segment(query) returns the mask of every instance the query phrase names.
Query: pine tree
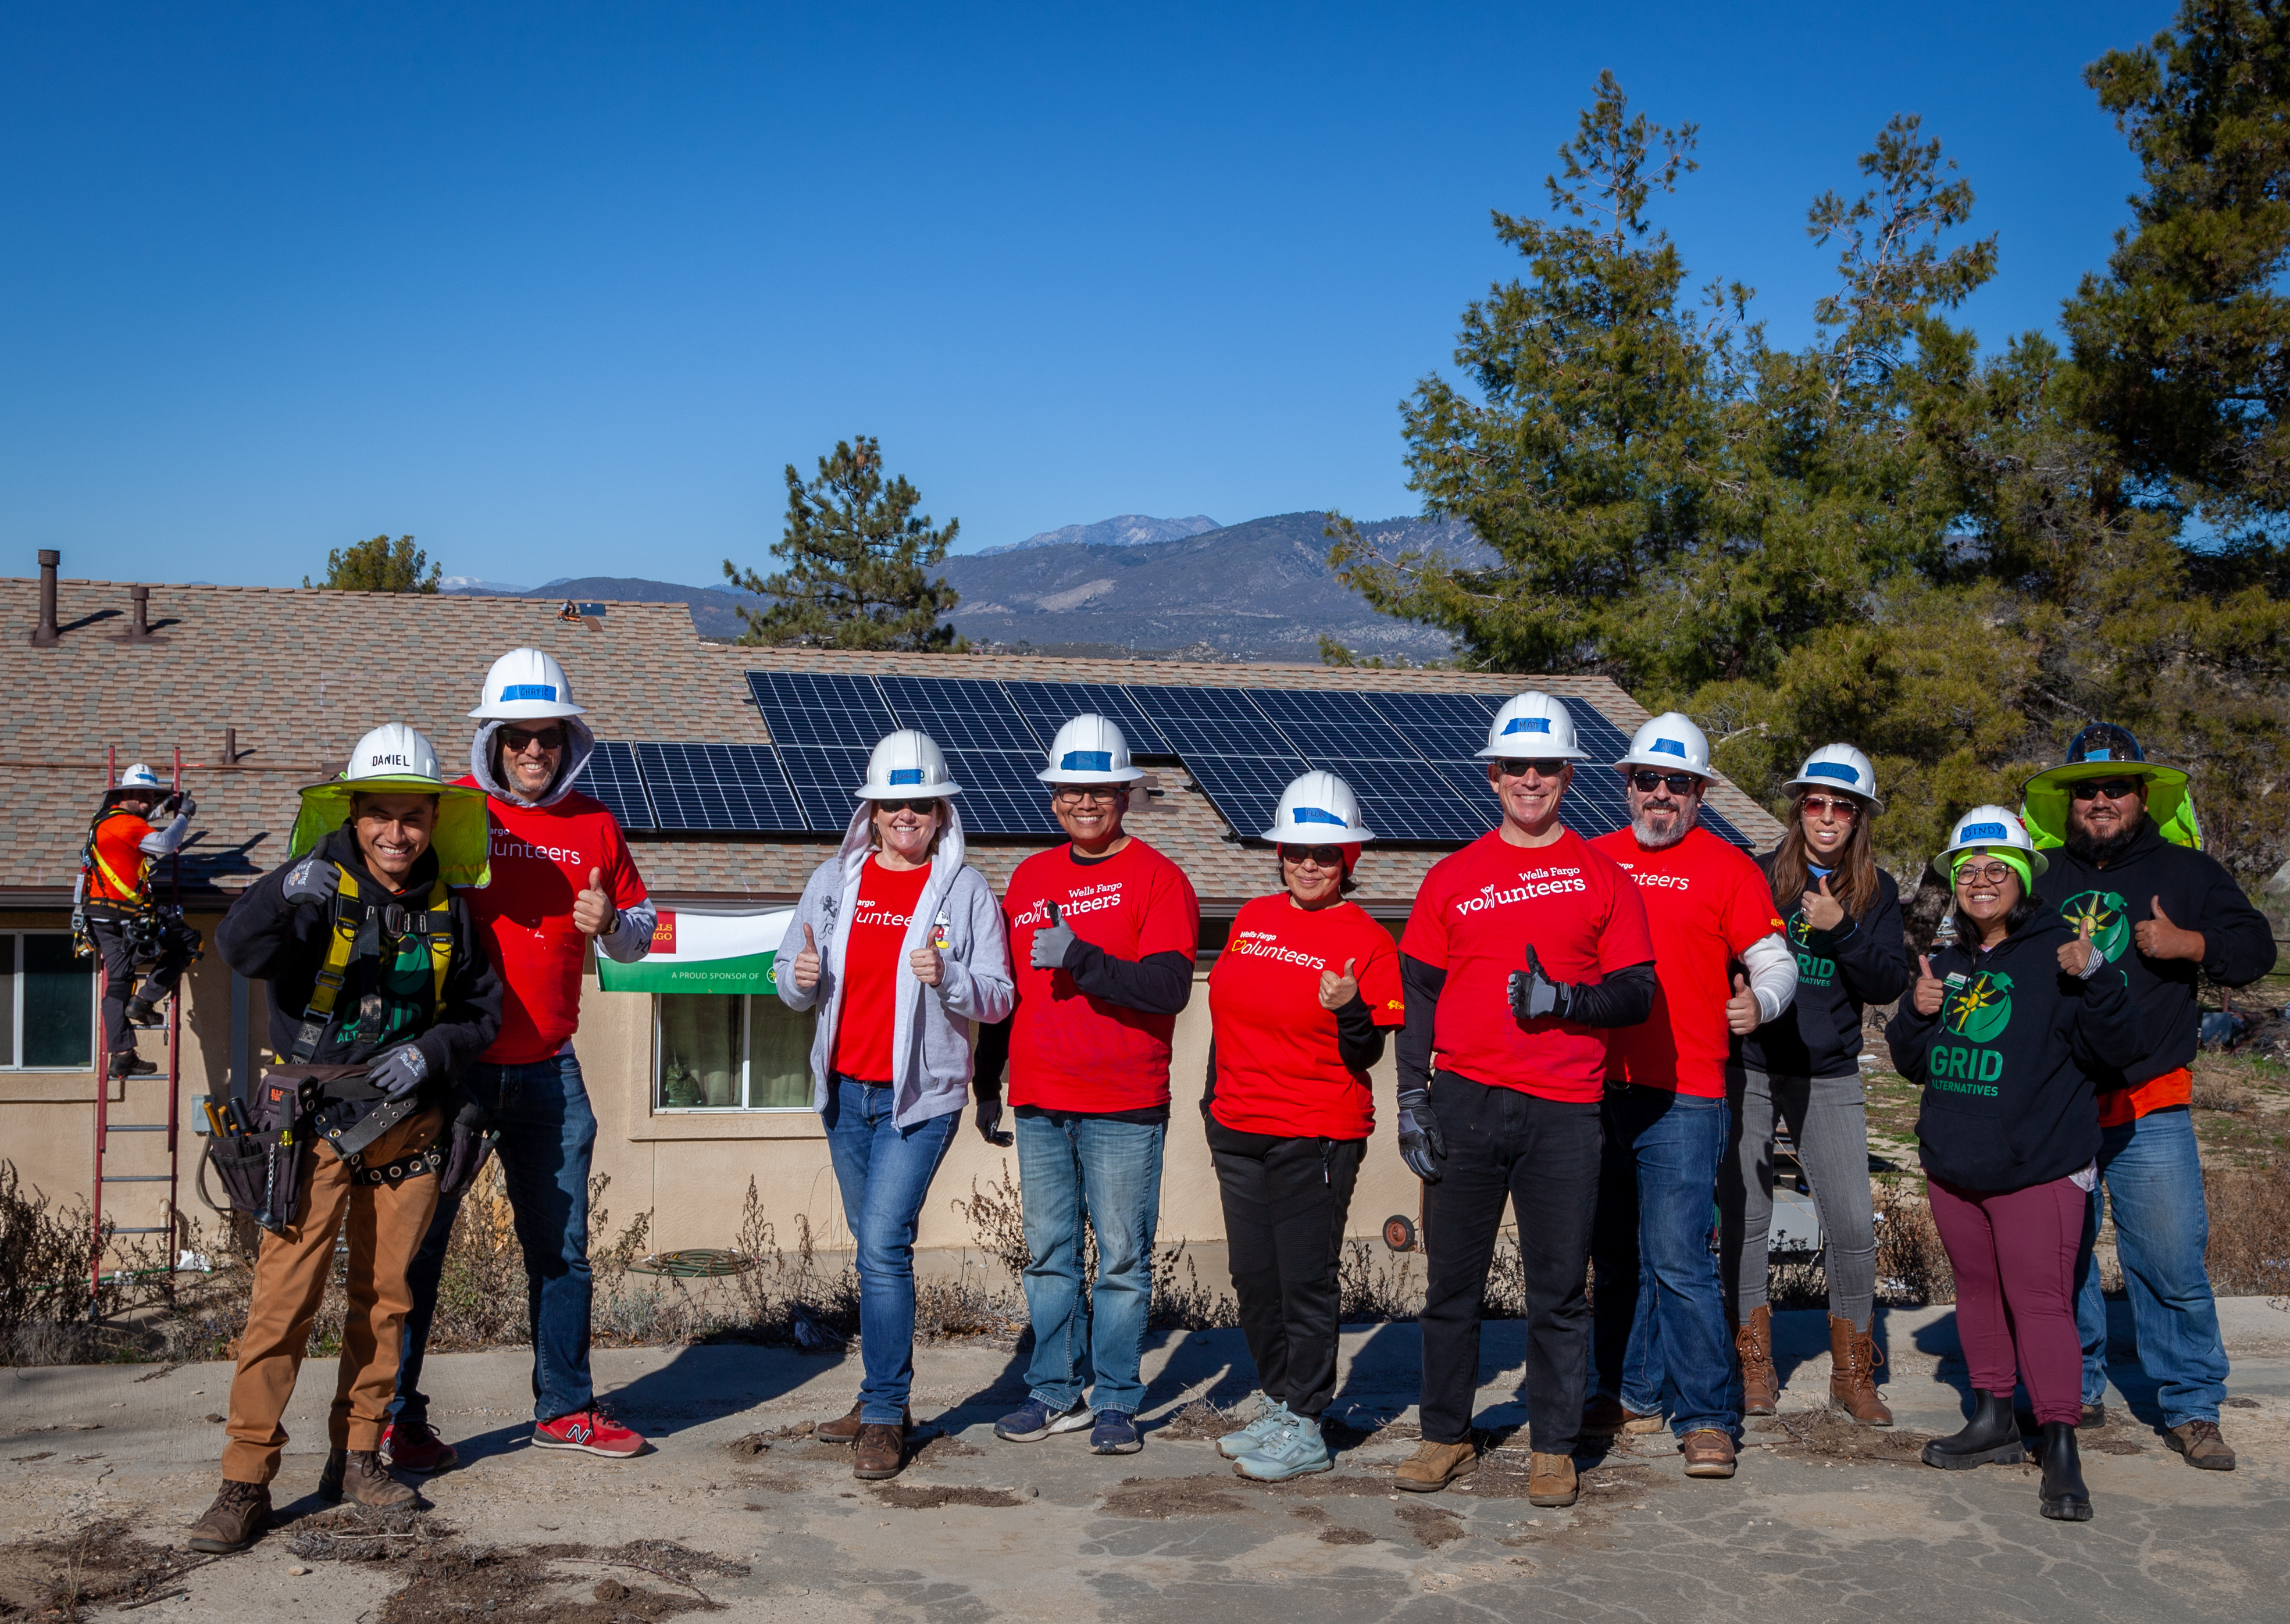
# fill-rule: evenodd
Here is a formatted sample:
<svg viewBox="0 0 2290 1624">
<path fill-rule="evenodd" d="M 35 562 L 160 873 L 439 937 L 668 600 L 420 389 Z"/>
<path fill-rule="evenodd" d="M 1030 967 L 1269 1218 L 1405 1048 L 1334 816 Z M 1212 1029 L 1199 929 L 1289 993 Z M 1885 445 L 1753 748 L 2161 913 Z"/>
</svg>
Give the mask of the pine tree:
<svg viewBox="0 0 2290 1624">
<path fill-rule="evenodd" d="M 428 563 L 426 553 L 415 547 L 412 535 L 399 536 L 394 544 L 386 533 L 328 553 L 326 578 L 316 584 L 321 588 L 338 590 L 436 594 L 440 588 L 442 566 Z M 302 583 L 306 589 L 313 585 L 307 575 Z"/>
<path fill-rule="evenodd" d="M 920 492 L 902 476 L 885 482 L 878 440 L 862 435 L 818 460 L 818 475 L 806 484 L 793 463 L 784 468 L 789 501 L 784 535 L 771 551 L 786 567 L 767 578 L 725 561 L 725 576 L 739 589 L 774 600 L 763 610 L 739 610 L 747 628 L 738 641 L 749 644 L 802 644 L 859 649 L 954 650 L 963 646 L 951 627 L 941 623 L 959 599 L 942 577 L 930 575 L 958 532 L 958 519 L 935 530 L 928 515 L 916 515 Z"/>
</svg>

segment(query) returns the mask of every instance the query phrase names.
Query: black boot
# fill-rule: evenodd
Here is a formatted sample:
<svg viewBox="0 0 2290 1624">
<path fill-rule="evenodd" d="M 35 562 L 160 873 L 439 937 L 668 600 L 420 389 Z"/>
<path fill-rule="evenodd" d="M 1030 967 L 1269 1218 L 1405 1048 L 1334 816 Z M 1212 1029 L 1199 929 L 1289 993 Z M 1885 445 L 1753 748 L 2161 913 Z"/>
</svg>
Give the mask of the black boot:
<svg viewBox="0 0 2290 1624">
<path fill-rule="evenodd" d="M 152 1028 L 164 1027 L 166 1018 L 156 1006 L 156 1002 L 138 994 L 130 997 L 124 1007 L 124 1019 L 132 1025 L 139 1028 Z"/>
<path fill-rule="evenodd" d="M 1920 1456 L 1926 1464 L 1946 1469 L 1966 1469 L 1990 1463 L 2008 1464 L 2022 1463 L 2026 1458 L 2010 1394 L 1998 1395 L 1974 1389 L 1974 1411 L 1966 1427 L 1954 1435 L 1926 1443 Z"/>
<path fill-rule="evenodd" d="M 2062 1422 L 2048 1422 L 2042 1425 L 2039 1448 L 2041 1466 L 2040 1509 L 2046 1518 L 2081 1522 L 2090 1520 L 2094 1513 L 2081 1472 L 2075 1426 Z"/>
</svg>

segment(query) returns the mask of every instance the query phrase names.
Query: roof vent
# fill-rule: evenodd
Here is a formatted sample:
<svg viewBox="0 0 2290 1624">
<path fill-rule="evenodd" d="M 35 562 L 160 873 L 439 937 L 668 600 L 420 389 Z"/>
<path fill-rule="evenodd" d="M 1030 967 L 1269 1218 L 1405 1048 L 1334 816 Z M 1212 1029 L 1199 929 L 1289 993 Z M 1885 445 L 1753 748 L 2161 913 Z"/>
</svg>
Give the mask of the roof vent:
<svg viewBox="0 0 2290 1624">
<path fill-rule="evenodd" d="M 148 585 L 132 585 L 129 590 L 132 605 L 132 618 L 130 627 L 116 639 L 123 643 L 133 644 L 164 643 L 167 639 L 155 636 L 148 623 L 148 601 L 150 591 Z"/>
<path fill-rule="evenodd" d="M 40 574 L 37 626 L 29 636 L 31 645 L 38 647 L 54 647 L 60 641 L 57 620 L 57 577 L 60 554 L 57 549 L 40 549 L 37 554 Z"/>
</svg>

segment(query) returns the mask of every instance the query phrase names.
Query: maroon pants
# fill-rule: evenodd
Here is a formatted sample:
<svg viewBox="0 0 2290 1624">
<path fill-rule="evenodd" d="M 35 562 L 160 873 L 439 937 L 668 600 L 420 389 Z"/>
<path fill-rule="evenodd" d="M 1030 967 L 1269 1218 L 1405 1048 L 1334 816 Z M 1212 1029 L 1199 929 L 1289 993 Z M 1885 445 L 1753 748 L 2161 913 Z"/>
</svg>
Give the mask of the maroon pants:
<svg viewBox="0 0 2290 1624">
<path fill-rule="evenodd" d="M 1931 1210 L 1954 1271 L 1958 1327 L 1972 1383 L 1977 1389 L 2008 1396 L 2023 1380 L 2038 1423 L 2080 1420 L 2082 1353 L 2075 1314 L 2075 1281 L 2088 1196 L 2069 1178 L 2018 1190 L 1998 1193 L 1966 1190 L 1929 1178 Z"/>
</svg>

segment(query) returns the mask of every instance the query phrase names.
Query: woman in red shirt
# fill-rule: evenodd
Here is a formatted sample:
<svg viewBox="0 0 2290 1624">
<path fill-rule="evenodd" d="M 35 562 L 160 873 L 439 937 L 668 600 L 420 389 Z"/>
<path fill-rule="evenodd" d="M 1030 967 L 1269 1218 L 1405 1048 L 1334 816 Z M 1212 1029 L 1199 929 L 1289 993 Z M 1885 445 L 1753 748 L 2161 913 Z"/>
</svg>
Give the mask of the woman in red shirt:
<svg viewBox="0 0 2290 1624">
<path fill-rule="evenodd" d="M 1242 1475 L 1271 1482 L 1333 1467 L 1318 1421 L 1334 1390 L 1338 1333 L 1338 1269 L 1350 1199 L 1374 1113 L 1368 1069 L 1381 1057 L 1385 1031 L 1404 1020 L 1397 948 L 1389 932 L 1344 896 L 1367 832 L 1352 790 L 1331 772 L 1309 772 L 1285 788 L 1268 840 L 1277 842 L 1283 890 L 1244 906 L 1208 980 L 1213 1034 L 1202 1110 L 1221 1188 L 1231 1268 L 1243 1327 L 1267 1403 L 1262 1415 L 1217 1444 Z"/>
</svg>

